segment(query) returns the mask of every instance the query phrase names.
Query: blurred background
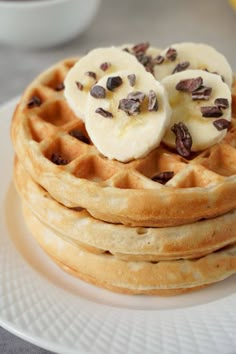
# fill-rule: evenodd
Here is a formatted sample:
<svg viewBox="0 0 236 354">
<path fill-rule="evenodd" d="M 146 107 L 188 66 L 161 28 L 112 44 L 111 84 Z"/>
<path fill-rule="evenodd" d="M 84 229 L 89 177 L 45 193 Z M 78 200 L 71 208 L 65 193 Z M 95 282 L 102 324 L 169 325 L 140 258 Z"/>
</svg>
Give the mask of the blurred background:
<svg viewBox="0 0 236 354">
<path fill-rule="evenodd" d="M 21 46 L 13 46 L 0 41 L 0 105 L 22 92 L 27 84 L 40 72 L 61 59 L 82 55 L 94 47 L 116 45 L 127 43 L 137 43 L 143 41 L 149 41 L 151 45 L 163 48 L 175 42 L 188 41 L 204 42 L 213 46 L 227 57 L 235 73 L 236 71 L 236 46 L 235 42 L 236 26 L 236 12 L 227 0 L 201 0 L 195 1 L 185 0 L 101 0 L 97 13 L 89 27 L 81 34 L 73 39 L 61 45 L 38 49 Z M 39 354 L 47 352 L 17 338 L 0 328 L 0 353 L 35 353 Z M 84 7 L 88 1 L 83 0 Z M 52 27 L 54 20 L 52 17 Z"/>
<path fill-rule="evenodd" d="M 101 0 L 97 13 L 89 27 L 80 35 L 64 44 L 49 48 L 37 49 L 11 46 L 0 41 L 0 80 L 1 84 L 0 97 L 0 104 L 21 93 L 25 86 L 41 71 L 62 58 L 81 55 L 85 54 L 89 49 L 100 46 L 118 45 L 124 43 L 135 43 L 148 40 L 153 46 L 164 47 L 179 41 L 193 41 L 204 42 L 212 45 L 226 56 L 236 73 L 236 47 L 235 43 L 236 23 L 236 13 L 230 5 L 228 0 L 200 0 L 196 1 L 186 0 L 131 0 L 121 1 L 113 0 Z M 51 0 L 44 0 L 44 4 Z M 86 1 L 83 2 L 86 7 Z"/>
</svg>

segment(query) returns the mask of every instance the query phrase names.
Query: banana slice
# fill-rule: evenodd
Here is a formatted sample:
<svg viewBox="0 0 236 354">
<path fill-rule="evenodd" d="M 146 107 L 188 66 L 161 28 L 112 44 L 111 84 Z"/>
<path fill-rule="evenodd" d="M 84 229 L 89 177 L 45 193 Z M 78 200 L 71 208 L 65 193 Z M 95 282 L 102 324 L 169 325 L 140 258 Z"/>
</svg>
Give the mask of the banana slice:
<svg viewBox="0 0 236 354">
<path fill-rule="evenodd" d="M 199 43 L 186 43 L 180 43 L 174 44 L 167 48 L 160 54 L 156 64 L 154 68 L 154 75 L 157 80 L 161 80 L 165 77 L 172 74 L 189 69 L 195 69 L 206 70 L 213 73 L 218 73 L 231 89 L 233 76 L 232 70 L 226 58 L 214 48 L 208 45 Z"/>
<path fill-rule="evenodd" d="M 188 70 L 165 77 L 162 82 L 168 94 L 170 103 L 172 110 L 171 120 L 166 133 L 163 139 L 164 143 L 171 147 L 176 147 L 178 152 L 183 156 L 188 157 L 192 151 L 198 151 L 203 150 L 212 145 L 220 141 L 225 136 L 231 120 L 231 92 L 228 86 L 221 80 L 220 76 L 201 70 Z"/>
<path fill-rule="evenodd" d="M 134 66 L 131 70 L 120 71 L 113 74 L 102 77 L 91 90 L 87 103 L 86 116 L 86 129 L 91 139 L 100 152 L 108 158 L 125 162 L 145 156 L 153 149 L 159 145 L 162 138 L 169 123 L 171 113 L 167 95 L 163 86 L 149 73 L 144 70 L 135 70 Z"/>
<path fill-rule="evenodd" d="M 143 66 L 137 61 L 135 57 L 120 49 L 115 47 L 109 47 L 107 48 L 100 48 L 92 50 L 85 56 L 80 59 L 72 68 L 67 75 L 64 83 L 65 87 L 64 94 L 69 105 L 76 115 L 85 121 L 85 110 L 88 94 L 92 86 L 103 76 L 121 70 L 145 70 Z"/>
</svg>

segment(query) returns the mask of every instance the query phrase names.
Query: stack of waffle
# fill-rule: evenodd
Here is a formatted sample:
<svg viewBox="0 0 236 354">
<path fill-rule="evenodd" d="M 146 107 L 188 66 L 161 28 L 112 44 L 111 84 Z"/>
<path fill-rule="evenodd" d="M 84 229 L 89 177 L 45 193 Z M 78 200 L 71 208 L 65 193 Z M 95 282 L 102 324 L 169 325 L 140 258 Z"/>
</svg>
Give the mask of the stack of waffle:
<svg viewBox="0 0 236 354">
<path fill-rule="evenodd" d="M 118 292 L 132 294 L 148 294 L 173 295 L 194 290 L 224 279 L 236 272 L 236 96 L 233 96 L 233 118 L 226 137 L 219 143 L 186 159 L 162 144 L 145 157 L 126 163 L 110 160 L 103 156 L 92 143 L 86 131 L 84 122 L 77 117 L 68 106 L 63 93 L 65 76 L 77 60 L 62 61 L 36 78 L 24 93 L 18 105 L 13 118 L 11 132 L 16 155 L 14 163 L 14 180 L 22 202 L 24 217 L 31 233 L 46 253 L 64 270 L 90 283 Z M 173 171 L 173 175 L 166 178 L 165 171 Z"/>
</svg>

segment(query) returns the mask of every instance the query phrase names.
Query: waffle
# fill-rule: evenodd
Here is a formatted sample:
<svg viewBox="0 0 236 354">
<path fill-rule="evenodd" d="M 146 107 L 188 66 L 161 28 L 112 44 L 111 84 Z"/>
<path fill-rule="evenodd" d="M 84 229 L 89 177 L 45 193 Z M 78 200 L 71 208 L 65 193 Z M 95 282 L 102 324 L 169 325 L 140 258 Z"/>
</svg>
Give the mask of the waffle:
<svg viewBox="0 0 236 354">
<path fill-rule="evenodd" d="M 23 168 L 19 161 L 15 160 L 14 173 L 15 184 L 22 200 L 26 203 L 28 207 L 37 217 L 40 220 L 53 229 L 66 240 L 74 244 L 82 247 L 93 253 L 100 254 L 104 254 L 109 253 L 120 259 L 128 261 L 152 261 L 167 260 L 182 258 L 196 258 L 212 252 L 229 244 L 236 242 L 236 210 L 230 212 L 222 216 L 212 219 L 196 222 L 192 224 L 162 228 L 152 228 L 130 227 L 106 223 L 95 219 L 84 209 L 76 210 L 67 208 L 52 198 L 46 190 L 32 180 L 30 176 Z"/>
<path fill-rule="evenodd" d="M 152 262 L 144 262 L 126 261 L 120 260 L 110 254 L 96 254 L 92 253 L 80 246 L 71 243 L 63 239 L 61 235 L 42 222 L 24 205 L 25 220 L 32 234 L 40 245 L 54 261 L 55 261 L 65 270 L 73 274 L 90 283 L 118 292 L 132 294 L 146 294 L 175 295 L 179 293 L 187 292 L 223 280 L 236 272 L 236 244 L 232 245 L 200 258 L 192 260 L 183 260 Z"/>
<path fill-rule="evenodd" d="M 11 130 L 14 147 L 19 158 L 30 175 L 51 194 L 54 198 L 67 207 L 81 207 L 87 209 L 90 214 L 96 218 L 113 223 L 121 223 L 125 225 L 161 227 L 172 226 L 190 223 L 203 218 L 210 218 L 223 214 L 236 207 L 236 128 L 236 118 L 233 118 L 231 128 L 223 141 L 200 153 L 193 154 L 188 160 L 180 156 L 174 151 L 163 145 L 154 150 L 145 157 L 125 164 L 114 160 L 109 160 L 100 154 L 94 145 L 89 141 L 83 122 L 74 115 L 64 98 L 62 83 L 68 71 L 74 64 L 77 59 L 70 59 L 59 63 L 37 77 L 26 89 L 15 112 Z M 174 176 L 165 184 L 153 181 L 153 177 L 165 171 L 174 171 Z M 86 143 L 67 133 L 76 130 L 80 130 L 84 136 Z"/>
</svg>

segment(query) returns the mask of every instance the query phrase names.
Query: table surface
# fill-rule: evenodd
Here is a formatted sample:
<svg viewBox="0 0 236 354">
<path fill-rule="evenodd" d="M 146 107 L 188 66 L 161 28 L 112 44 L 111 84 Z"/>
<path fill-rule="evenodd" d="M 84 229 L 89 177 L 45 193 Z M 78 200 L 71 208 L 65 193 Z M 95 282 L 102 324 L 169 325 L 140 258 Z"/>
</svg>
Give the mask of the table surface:
<svg viewBox="0 0 236 354">
<path fill-rule="evenodd" d="M 58 61 L 67 57 L 71 57 L 83 54 L 94 47 L 112 45 L 118 45 L 124 43 L 136 43 L 148 40 L 152 45 L 163 48 L 175 42 L 188 41 L 204 42 L 213 46 L 224 54 L 228 59 L 235 73 L 236 71 L 236 47 L 235 43 L 236 23 L 236 12 L 232 11 L 227 0 L 200 0 L 196 1 L 182 0 L 128 0 L 124 1 L 110 0 L 102 0 L 100 8 L 97 15 L 89 29 L 78 37 L 62 46 L 41 50 L 10 47 L 0 43 L 0 80 L 1 84 L 0 97 L 0 105 L 13 97 L 20 94 L 28 83 L 41 71 Z M 0 327 L 0 354 L 34 354 L 51 353 L 26 342 L 16 337 Z"/>
</svg>

